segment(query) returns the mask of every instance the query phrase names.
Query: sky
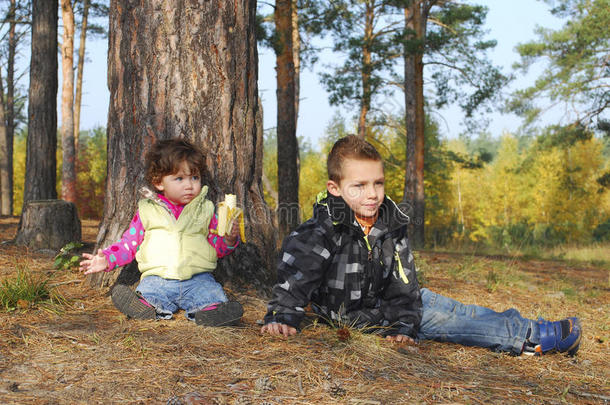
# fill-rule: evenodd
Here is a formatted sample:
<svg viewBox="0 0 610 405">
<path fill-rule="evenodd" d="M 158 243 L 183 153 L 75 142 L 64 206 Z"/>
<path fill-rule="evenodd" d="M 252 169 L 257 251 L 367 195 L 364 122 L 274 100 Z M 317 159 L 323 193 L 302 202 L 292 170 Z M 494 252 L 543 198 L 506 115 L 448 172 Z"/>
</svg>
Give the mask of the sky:
<svg viewBox="0 0 610 405">
<path fill-rule="evenodd" d="M 512 64 L 518 61 L 519 57 L 514 48 L 517 44 L 535 39 L 534 29 L 537 25 L 549 28 L 559 28 L 562 23 L 550 14 L 546 2 L 535 0 L 474 0 L 469 2 L 487 6 L 489 10 L 485 26 L 489 30 L 488 39 L 497 39 L 497 46 L 489 55 L 493 63 L 502 68 L 503 73 L 510 74 Z M 314 67 L 302 70 L 299 118 L 296 134 L 310 141 L 313 147 L 323 135 L 326 127 L 338 109 L 346 119 L 355 116 L 355 111 L 344 110 L 329 105 L 327 93 L 319 82 L 319 73 L 324 70 L 324 65 L 333 62 L 333 55 L 328 51 Z M 107 39 L 89 40 L 86 47 L 88 60 L 84 70 L 83 103 L 81 113 L 81 129 L 90 129 L 97 126 L 106 126 L 108 106 L 110 97 L 107 85 Z M 275 78 L 275 58 L 271 50 L 259 47 L 259 90 L 263 104 L 264 118 L 264 129 L 276 127 Z M 439 121 L 442 135 L 447 138 L 457 137 L 465 129 L 461 126 L 462 114 L 457 108 L 449 108 L 434 114 Z M 488 130 L 494 138 L 506 131 L 516 131 L 520 123 L 520 119 L 512 114 L 504 115 L 495 113 L 490 116 L 491 121 Z M 541 69 L 532 69 L 527 75 L 521 74 L 502 93 L 507 96 L 514 89 L 526 87 L 534 81 Z M 386 101 L 397 108 L 402 108 L 401 97 Z M 58 93 L 58 122 L 61 123 L 61 113 Z M 24 55 L 21 64 L 29 62 Z M 61 69 L 59 69 L 60 85 L 61 91 Z"/>
</svg>

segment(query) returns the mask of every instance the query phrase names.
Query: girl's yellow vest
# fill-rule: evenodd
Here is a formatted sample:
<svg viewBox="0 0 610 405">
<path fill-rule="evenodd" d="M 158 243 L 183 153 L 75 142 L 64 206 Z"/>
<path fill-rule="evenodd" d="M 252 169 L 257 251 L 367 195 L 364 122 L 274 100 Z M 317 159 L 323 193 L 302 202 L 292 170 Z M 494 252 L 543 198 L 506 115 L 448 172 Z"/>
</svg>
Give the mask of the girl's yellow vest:
<svg viewBox="0 0 610 405">
<path fill-rule="evenodd" d="M 139 213 L 145 232 L 144 239 L 136 255 L 139 269 L 142 274 L 141 278 L 152 275 L 156 275 L 166 279 L 186 280 L 199 273 L 206 272 L 212 272 L 216 267 L 217 257 L 215 249 L 207 240 L 209 224 L 214 212 L 214 204 L 205 198 L 208 190 L 207 186 L 203 186 L 200 194 L 184 207 L 183 211 L 177 219 L 168 210 L 157 202 L 147 199 L 140 200 L 138 204 Z"/>
</svg>

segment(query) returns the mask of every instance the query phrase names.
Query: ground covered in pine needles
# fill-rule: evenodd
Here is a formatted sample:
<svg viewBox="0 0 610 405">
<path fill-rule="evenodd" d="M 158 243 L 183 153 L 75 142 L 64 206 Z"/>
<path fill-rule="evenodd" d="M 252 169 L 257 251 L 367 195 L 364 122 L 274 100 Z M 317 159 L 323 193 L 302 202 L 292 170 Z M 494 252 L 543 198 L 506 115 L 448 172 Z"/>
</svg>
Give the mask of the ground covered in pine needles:
<svg viewBox="0 0 610 405">
<path fill-rule="evenodd" d="M 584 334 L 578 355 L 572 358 L 557 354 L 540 357 L 515 357 L 482 349 L 435 342 L 422 342 L 416 346 L 395 346 L 375 337 L 347 329 L 334 329 L 312 322 L 296 338 L 282 339 L 261 335 L 259 322 L 265 311 L 265 300 L 251 292 L 230 292 L 246 307 L 242 325 L 234 328 L 204 328 L 187 321 L 181 312 L 171 321 L 130 321 L 114 308 L 106 290 L 92 289 L 76 270 L 54 271 L 52 256 L 33 253 L 9 243 L 0 246 L 0 281 L 5 282 L 24 270 L 34 277 L 50 277 L 49 284 L 56 295 L 53 303 L 31 305 L 22 301 L 12 311 L 0 310 L 0 403 L 39 404 L 141 403 L 146 404 L 335 404 L 468 403 L 610 403 L 610 331 L 610 277 L 608 267 L 548 261 L 426 252 L 417 254 L 424 284 L 433 290 L 465 302 L 485 305 L 500 311 L 515 306 L 526 316 L 556 319 L 575 314 L 581 317 Z M 0 236 L 3 241 L 14 237 L 18 220 L 4 217 L 0 222 Z M 83 221 L 84 240 L 93 241 L 97 230 L 95 221 Z"/>
</svg>

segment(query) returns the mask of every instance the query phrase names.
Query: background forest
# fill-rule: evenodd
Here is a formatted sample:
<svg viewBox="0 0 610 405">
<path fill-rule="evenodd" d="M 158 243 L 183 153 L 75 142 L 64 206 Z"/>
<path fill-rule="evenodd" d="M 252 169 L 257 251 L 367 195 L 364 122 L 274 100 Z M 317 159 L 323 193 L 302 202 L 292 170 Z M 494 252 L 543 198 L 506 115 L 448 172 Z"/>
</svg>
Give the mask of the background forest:
<svg viewBox="0 0 610 405">
<path fill-rule="evenodd" d="M 277 404 L 502 403 L 608 403 L 610 342 L 610 125 L 607 106 L 610 101 L 610 0 L 277 0 L 273 2 L 249 0 L 0 0 L 0 201 L 0 403 L 58 403 Z M 334 141 L 350 132 L 365 138 L 379 149 L 384 158 L 387 194 L 408 211 L 420 285 L 451 298 L 501 311 L 514 307 L 526 318 L 560 319 L 576 314 L 584 326 L 578 356 L 518 356 L 430 341 L 414 345 L 394 344 L 344 324 L 326 325 L 310 315 L 299 336 L 280 340 L 260 332 L 282 237 L 310 215 L 315 195 L 326 186 L 325 156 Z M 203 175 L 212 202 L 234 193 L 245 215 L 247 240 L 219 262 L 213 275 L 245 309 L 241 324 L 234 328 L 203 328 L 179 315 L 168 321 L 125 319 L 113 305 L 108 293 L 114 284 L 133 284 L 141 277 L 135 266 L 85 277 L 75 267 L 83 254 L 117 241 L 134 214 L 147 150 L 158 139 L 185 137 L 202 147 L 208 165 Z M 75 212 L 74 203 L 81 221 L 72 214 L 69 239 L 49 248 L 18 242 L 34 226 L 30 242 L 43 241 L 61 227 L 62 214 Z M 510 51 L 511 69 L 492 53 L 507 40 L 493 29 L 500 24 L 518 46 Z M 507 116 L 513 125 L 501 134 L 491 128 Z"/>
<path fill-rule="evenodd" d="M 391 2 L 375 1 L 322 3 L 314 1 L 296 2 L 294 12 L 298 13 L 300 61 L 305 65 L 315 63 L 324 46 L 332 44 L 338 63 L 319 77 L 328 92 L 331 105 L 353 107 L 355 116 L 335 115 L 315 145 L 308 139 L 298 139 L 298 200 L 302 219 L 310 216 L 315 195 L 326 186 L 325 157 L 334 140 L 349 133 L 360 133 L 376 146 L 384 156 L 386 171 L 386 191 L 396 202 L 405 200 L 409 113 L 384 110 L 384 105 L 401 90 L 400 63 L 395 61 L 405 46 L 420 47 L 425 74 L 424 135 L 425 243 L 426 247 L 477 245 L 513 250 L 571 245 L 597 244 L 604 252 L 610 239 L 610 141 L 607 122 L 610 7 L 607 0 L 552 1 L 547 4 L 566 24 L 554 30 L 540 28 L 532 41 L 517 48 L 522 58 L 513 72 L 502 73 L 488 61 L 486 52 L 496 44 L 493 38 L 487 38 L 482 27 L 487 9 L 476 4 L 441 1 L 422 2 L 428 9 L 425 32 L 419 44 L 406 44 L 396 28 L 402 12 Z M 25 58 L 28 46 L 29 1 L 3 1 L 2 87 L 15 93 L 4 97 L 8 128 L 14 131 L 12 158 L 12 215 L 20 215 L 23 200 L 27 128 L 23 112 L 28 100 L 20 81 L 27 71 L 18 71 L 14 56 Z M 87 130 L 76 129 L 76 202 L 81 218 L 102 218 L 106 171 L 106 129 L 100 127 Z M 107 3 L 76 1 L 72 2 L 75 31 L 104 37 L 107 27 Z M 264 168 L 265 199 L 272 208 L 278 208 L 278 126 L 265 131 Z M 492 108 L 516 112 L 524 118 L 520 131 L 493 138 L 485 129 L 485 114 L 491 112 Z M 442 134 L 434 112 L 445 104 L 459 104 L 470 132 L 451 139 Z M 272 7 L 261 5 L 259 12 L 259 47 L 271 47 L 280 56 L 279 25 Z M 499 90 L 536 60 L 546 62 L 546 69 L 532 88 L 522 89 L 506 98 Z M 540 116 L 547 108 L 565 105 L 561 122 L 541 125 Z M 58 130 L 57 191 L 62 195 L 63 130 Z M 358 28 L 371 18 L 376 34 L 367 38 Z M 362 56 L 362 49 L 370 50 L 369 65 Z M 87 10 L 94 10 L 87 29 Z"/>
</svg>

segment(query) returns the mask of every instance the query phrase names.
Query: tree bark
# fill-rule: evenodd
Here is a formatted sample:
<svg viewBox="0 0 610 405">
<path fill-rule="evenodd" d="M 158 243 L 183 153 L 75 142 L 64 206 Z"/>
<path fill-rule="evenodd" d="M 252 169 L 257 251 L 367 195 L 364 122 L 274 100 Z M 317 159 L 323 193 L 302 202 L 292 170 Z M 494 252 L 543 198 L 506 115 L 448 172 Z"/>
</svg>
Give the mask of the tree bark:
<svg viewBox="0 0 610 405">
<path fill-rule="evenodd" d="M 215 202 L 223 199 L 225 193 L 237 194 L 239 205 L 245 208 L 248 243 L 229 256 L 255 263 L 251 258 L 259 254 L 263 274 L 255 274 L 254 266 L 235 276 L 246 280 L 265 276 L 270 280 L 268 269 L 274 267 L 276 239 L 270 211 L 264 201 L 261 182 L 263 138 L 256 128 L 258 105 L 256 40 L 254 28 L 256 5 L 255 0 L 238 0 L 229 3 L 222 0 L 206 1 L 188 0 L 164 1 L 111 0 L 110 11 L 108 71 L 110 94 L 108 129 L 108 177 L 103 218 L 96 244 L 103 247 L 117 240 L 133 216 L 138 198 L 137 190 L 144 182 L 144 156 L 155 140 L 183 137 L 200 146 L 206 156 L 207 170 L 202 177 L 209 190 L 209 198 Z M 91 278 L 93 285 L 107 285 L 113 280 L 112 272 Z"/>
<path fill-rule="evenodd" d="M 76 156 L 78 158 L 80 127 L 80 118 L 82 99 L 83 70 L 84 68 L 87 30 L 89 6 L 90 4 L 89 0 L 84 0 L 83 5 L 83 14 L 82 18 L 77 66 L 76 89 L 75 93 L 74 110 L 74 141 Z"/>
<path fill-rule="evenodd" d="M 301 41 L 299 29 L 298 10 L 297 0 L 292 0 L 292 45 L 294 69 L 294 75 L 295 117 L 295 129 L 298 125 L 300 92 L 300 57 Z"/>
<path fill-rule="evenodd" d="M 9 165 L 12 165 L 12 159 L 9 159 L 9 145 L 8 126 L 5 117 L 7 116 L 3 100 L 0 100 L 0 175 L 1 195 L 1 215 L 11 215 L 11 204 L 9 204 L 9 197 L 12 201 L 12 193 L 9 193 L 8 186 L 11 183 L 9 175 Z M 4 88 L 0 68 L 0 95 L 4 95 Z M 12 147 L 10 151 L 12 156 Z M 12 144 L 12 139 L 9 140 Z"/>
<path fill-rule="evenodd" d="M 291 232 L 300 222 L 300 215 L 298 194 L 299 182 L 298 155 L 298 141 L 296 135 L 296 124 L 297 120 L 296 103 L 298 99 L 295 61 L 297 57 L 294 52 L 293 43 L 295 22 L 293 21 L 295 4 L 293 0 L 277 0 L 275 10 L 275 23 L 278 36 L 278 43 L 276 47 L 277 95 L 277 138 L 278 192 L 278 207 L 277 212 L 280 241 Z"/>
<path fill-rule="evenodd" d="M 424 180 L 424 128 L 425 124 L 423 86 L 423 42 L 425 38 L 425 26 L 426 22 L 425 9 L 420 1 L 413 1 L 409 7 L 405 8 L 405 19 L 407 31 L 413 35 L 405 40 L 410 41 L 419 41 L 418 49 L 414 51 L 405 45 L 404 59 L 405 73 L 404 81 L 405 101 L 406 145 L 406 166 L 405 187 L 403 200 L 409 208 L 409 214 L 411 218 L 410 229 L 411 238 L 415 247 L 424 247 L 424 219 L 425 203 Z"/>
<path fill-rule="evenodd" d="M 13 215 L 13 145 L 15 121 L 14 92 L 14 78 L 16 49 L 17 45 L 16 24 L 16 0 L 11 0 L 9 11 L 9 29 L 7 67 L 7 86 L 6 103 L 3 114 L 5 125 L 5 133 L 0 153 L 0 197 L 1 201 L 0 214 L 5 215 Z"/>
<path fill-rule="evenodd" d="M 74 11 L 72 5 L 72 0 L 61 0 L 62 17 L 63 27 L 63 37 L 61 49 L 62 59 L 62 142 L 62 198 L 67 201 L 76 202 L 76 177 L 74 129 L 74 74 L 73 65 L 74 43 Z"/>
<path fill-rule="evenodd" d="M 72 203 L 61 200 L 41 200 L 37 201 L 29 201 L 24 205 L 23 212 L 21 219 L 20 229 L 15 241 L 17 245 L 24 245 L 33 250 L 51 250 L 55 252 L 59 251 L 62 247 L 71 242 L 80 242 L 81 238 L 81 224 L 77 214 L 76 206 Z"/>
<path fill-rule="evenodd" d="M 24 202 L 34 200 L 57 199 L 56 182 L 57 116 L 57 98 L 58 82 L 57 77 L 58 67 L 57 52 L 58 0 L 32 0 L 32 32 L 31 47 L 30 80 L 28 103 L 28 130 L 26 160 L 26 169 L 24 191 Z"/>
<path fill-rule="evenodd" d="M 361 138 L 365 139 L 367 135 L 366 126 L 367 128 L 367 116 L 371 106 L 372 86 L 371 87 L 372 55 L 371 50 L 369 46 L 372 40 L 374 25 L 374 5 L 369 1 L 365 1 L 365 19 L 364 34 L 362 48 L 362 69 L 361 74 L 362 96 L 358 121 L 358 134 Z"/>
</svg>

